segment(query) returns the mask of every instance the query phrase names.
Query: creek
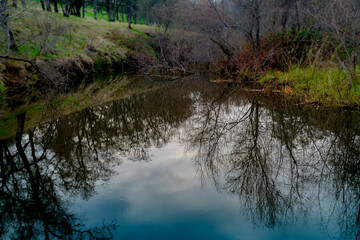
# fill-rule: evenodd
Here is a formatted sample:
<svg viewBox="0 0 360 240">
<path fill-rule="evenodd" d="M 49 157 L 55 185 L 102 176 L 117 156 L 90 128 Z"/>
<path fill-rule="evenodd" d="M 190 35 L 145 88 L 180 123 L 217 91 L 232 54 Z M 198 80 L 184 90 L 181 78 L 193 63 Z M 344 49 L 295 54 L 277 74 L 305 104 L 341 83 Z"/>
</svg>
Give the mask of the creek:
<svg viewBox="0 0 360 240">
<path fill-rule="evenodd" d="M 207 79 L 195 78 L 176 81 L 151 90 L 85 108 L 24 129 L 26 113 L 18 115 L 16 136 L 0 141 L 1 168 L 0 173 L 0 234 L 3 239 L 56 239 L 61 237 L 71 239 L 291 239 L 358 239 L 360 234 L 360 115 L 358 111 L 329 108 L 317 108 L 294 104 L 285 98 L 244 90 L 241 86 L 230 83 L 213 83 Z"/>
</svg>

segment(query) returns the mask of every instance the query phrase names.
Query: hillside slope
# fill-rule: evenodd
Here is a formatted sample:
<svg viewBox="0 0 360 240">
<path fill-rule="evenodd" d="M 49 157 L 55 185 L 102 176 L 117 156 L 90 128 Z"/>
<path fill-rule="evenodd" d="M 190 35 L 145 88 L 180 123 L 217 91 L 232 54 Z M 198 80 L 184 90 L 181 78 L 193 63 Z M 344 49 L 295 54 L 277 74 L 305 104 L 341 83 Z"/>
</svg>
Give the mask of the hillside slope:
<svg viewBox="0 0 360 240">
<path fill-rule="evenodd" d="M 0 59 L 0 91 L 3 100 L 5 92 L 10 96 L 32 89 L 42 92 L 52 90 L 62 90 L 71 87 L 76 81 L 85 77 L 92 77 L 96 74 L 107 74 L 113 71 L 127 72 L 134 69 L 141 68 L 137 62 L 139 56 L 149 62 L 156 62 L 156 54 L 147 41 L 148 35 L 155 31 L 155 28 L 143 25 L 133 25 L 133 29 L 128 29 L 126 23 L 116 22 L 109 22 L 105 20 L 95 20 L 90 17 L 81 18 L 73 16 L 65 17 L 60 13 L 42 11 L 35 3 L 27 9 L 13 8 L 9 11 L 11 18 L 9 24 L 14 36 L 18 49 L 8 54 L 5 36 L 0 34 Z"/>
</svg>

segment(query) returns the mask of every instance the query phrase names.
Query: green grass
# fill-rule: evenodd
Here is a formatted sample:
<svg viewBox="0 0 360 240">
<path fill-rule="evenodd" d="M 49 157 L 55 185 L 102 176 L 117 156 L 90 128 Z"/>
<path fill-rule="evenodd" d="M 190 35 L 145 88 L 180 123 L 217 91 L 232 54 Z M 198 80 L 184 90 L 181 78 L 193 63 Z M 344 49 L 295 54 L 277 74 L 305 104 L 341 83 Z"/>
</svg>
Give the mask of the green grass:
<svg viewBox="0 0 360 240">
<path fill-rule="evenodd" d="M 311 66 L 307 67 L 293 67 L 289 72 L 270 72 L 260 80 L 261 82 L 267 84 L 274 84 L 274 82 L 286 83 L 291 89 L 294 94 L 304 97 L 306 101 L 317 102 L 327 104 L 350 105 L 360 105 L 360 66 L 356 66 L 355 75 L 345 71 L 337 67 L 320 67 Z"/>
<path fill-rule="evenodd" d="M 99 20 L 94 20 L 91 6 L 87 10 L 87 14 L 85 18 L 74 16 L 64 17 L 60 11 L 59 13 L 43 11 L 39 2 L 31 1 L 28 9 L 14 8 L 9 6 L 10 26 L 14 35 L 15 41 L 18 46 L 17 51 L 12 52 L 10 56 L 31 60 L 36 58 L 37 63 L 46 63 L 41 66 L 49 65 L 48 69 L 56 71 L 54 67 L 49 67 L 55 65 L 64 66 L 65 69 L 79 69 L 83 74 L 77 74 L 82 76 L 95 70 L 97 74 L 109 74 L 111 69 L 116 66 L 124 66 L 124 64 L 128 64 L 127 59 L 131 56 L 136 56 L 138 49 L 143 50 L 142 54 L 153 56 L 150 47 L 147 35 L 156 32 L 155 27 L 138 24 L 133 25 L 133 29 L 128 29 L 127 23 L 115 22 L 108 22 L 106 13 L 99 13 Z M 27 68 L 25 62 L 6 60 L 6 66 L 0 62 L 0 104 L 5 98 L 4 92 L 6 92 L 3 82 L 15 81 L 20 80 L 17 84 L 22 84 L 22 87 L 33 90 L 32 86 L 36 86 L 37 80 L 41 79 Z M 0 55 L 7 55 L 7 46 L 5 35 L 0 32 Z M 129 43 L 137 41 L 136 49 L 132 49 L 125 43 Z M 72 79 L 76 80 L 77 76 L 74 70 Z"/>
<path fill-rule="evenodd" d="M 94 20 L 91 14 L 92 8 L 86 9 L 89 13 L 85 18 L 73 16 L 63 17 L 62 13 L 48 12 L 41 9 L 40 3 L 34 1 L 24 13 L 22 9 L 9 7 L 9 16 L 18 16 L 10 19 L 9 25 L 13 32 L 16 43 L 20 44 L 17 51 L 12 52 L 11 56 L 32 60 L 36 58 L 36 63 L 51 74 L 55 72 L 54 76 L 59 76 L 63 73 L 56 71 L 62 67 L 70 70 L 66 79 L 70 84 L 80 86 L 85 76 L 88 82 L 101 76 L 101 81 L 93 81 L 99 85 L 104 81 L 104 77 L 111 75 L 114 69 L 127 72 L 130 57 L 153 57 L 153 50 L 149 44 L 147 33 L 151 34 L 156 31 L 155 27 L 138 24 L 129 29 L 127 23 L 115 22 L 109 22 L 105 13 L 99 15 L 100 20 Z M 34 119 L 27 122 L 27 126 L 32 126 L 34 122 L 41 122 L 40 118 L 47 109 L 42 107 L 49 91 L 41 84 L 43 79 L 30 68 L 28 64 L 21 61 L 5 60 L 0 63 L 0 139 L 14 134 L 16 119 L 9 117 L 9 112 L 15 115 L 28 110 L 27 117 Z M 89 104 L 95 104 L 85 97 L 81 98 L 77 96 L 78 100 L 74 99 L 60 99 L 63 113 L 69 112 Z M 26 97 L 19 95 L 24 104 L 14 111 L 10 111 L 6 101 L 7 97 L 16 97 L 18 93 L 9 87 L 15 86 L 22 91 L 27 91 Z M 7 46 L 5 36 L 0 31 L 0 55 L 7 55 Z M 109 89 L 99 90 L 108 99 L 113 97 L 114 89 L 118 92 L 124 91 L 113 86 Z M 36 108 L 32 109 L 34 101 L 39 102 Z M 53 82 L 58 79 L 54 77 Z M 47 30 L 51 34 L 46 34 Z"/>
<path fill-rule="evenodd" d="M 97 19 L 100 20 L 108 20 L 108 15 L 105 9 L 101 9 L 101 11 L 99 6 L 98 5 Z M 86 5 L 85 10 L 85 17 L 94 18 L 94 10 L 92 5 Z M 40 9 L 41 5 L 39 0 L 32 0 L 31 3 L 37 4 L 34 6 Z M 141 17 L 138 21 L 138 24 L 145 24 L 145 20 L 142 18 Z M 127 23 L 127 17 L 126 13 L 123 13 L 124 18 L 124 22 Z M 59 13 L 63 14 L 62 13 L 62 12 L 60 4 L 58 6 Z M 121 21 L 121 16 L 119 12 L 119 21 Z M 132 21 L 133 25 L 135 23 L 133 19 Z M 51 6 L 52 8 L 52 12 L 53 10 L 53 6 Z M 82 13 L 82 8 L 81 10 L 81 15 Z"/>
<path fill-rule="evenodd" d="M 116 22 L 111 22 L 107 21 L 107 14 L 104 10 L 103 13 L 98 12 L 98 20 L 93 20 L 93 7 L 87 6 L 85 13 L 85 18 L 75 16 L 63 17 L 62 13 L 48 12 L 42 10 L 39 2 L 31 1 L 29 9 L 23 12 L 21 8 L 9 8 L 9 12 L 10 16 L 19 16 L 15 18 L 10 18 L 10 27 L 13 31 L 16 43 L 24 43 L 11 55 L 31 59 L 35 57 L 49 59 L 68 58 L 83 54 L 84 50 L 88 45 L 100 52 L 112 52 L 116 55 L 125 55 L 127 49 L 125 49 L 110 37 L 115 32 L 126 38 L 135 38 L 136 34 L 143 34 L 154 31 L 154 27 L 138 24 L 133 26 L 133 30 L 128 29 L 127 23 Z M 7 48 L 4 34 L 0 34 L 0 54 L 6 54 Z M 49 31 L 51 35 L 42 34 L 45 30 Z M 33 39 L 31 38 L 39 33 L 39 36 Z"/>
<path fill-rule="evenodd" d="M 85 7 L 85 17 L 94 18 L 94 13 L 93 6 L 89 5 Z M 97 15 L 97 19 L 100 20 L 108 20 L 108 15 L 105 10 L 102 10 L 100 13 L 98 10 Z M 127 23 L 127 16 L 124 12 L 124 22 Z M 141 20 L 142 21 L 138 21 L 139 24 L 143 24 L 145 23 Z M 119 21 L 121 21 L 121 16 L 119 12 Z M 131 22 L 134 24 L 134 21 Z"/>
<path fill-rule="evenodd" d="M 6 97 L 6 88 L 2 80 L 0 78 L 0 105 L 5 101 Z"/>
<path fill-rule="evenodd" d="M 5 89 L 5 87 L 3 82 L 0 78 L 0 95 Z"/>
</svg>

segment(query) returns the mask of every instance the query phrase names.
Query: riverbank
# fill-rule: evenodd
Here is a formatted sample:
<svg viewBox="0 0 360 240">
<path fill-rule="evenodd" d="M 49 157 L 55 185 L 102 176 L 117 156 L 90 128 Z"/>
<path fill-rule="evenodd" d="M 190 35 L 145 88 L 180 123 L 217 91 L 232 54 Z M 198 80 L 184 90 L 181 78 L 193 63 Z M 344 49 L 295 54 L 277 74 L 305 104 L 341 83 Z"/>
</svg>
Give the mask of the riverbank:
<svg viewBox="0 0 360 240">
<path fill-rule="evenodd" d="M 0 105 L 7 101 L 14 105 L 28 104 L 37 100 L 67 92 L 75 89 L 80 85 L 90 84 L 95 80 L 114 73 L 127 74 L 141 70 L 143 76 L 155 75 L 164 77 L 162 69 L 169 73 L 175 75 L 203 70 L 218 74 L 216 78 L 223 79 L 225 75 L 220 69 L 230 69 L 230 81 L 242 82 L 247 81 L 254 81 L 259 84 L 264 91 L 272 91 L 295 97 L 305 104 L 360 108 L 360 67 L 356 67 L 354 72 L 348 72 L 334 65 L 326 64 L 318 65 L 304 65 L 298 66 L 285 59 L 290 58 L 293 51 L 281 58 L 279 52 L 287 53 L 289 44 L 282 48 L 276 45 L 268 49 L 264 48 L 262 54 L 267 57 L 255 57 L 251 55 L 251 51 L 238 52 L 236 62 L 220 61 L 220 65 L 215 61 L 204 57 L 201 48 L 205 36 L 194 33 L 175 31 L 168 32 L 166 36 L 154 26 L 136 24 L 129 30 L 127 23 L 115 22 L 110 22 L 105 19 L 95 20 L 90 16 L 84 18 L 73 16 L 67 18 L 58 13 L 42 11 L 35 3 L 26 10 L 18 8 L 11 9 L 15 15 L 22 16 L 14 19 L 9 23 L 19 48 L 7 55 L 5 41 L 0 41 L 0 76 Z M 270 44 L 265 41 L 262 45 L 266 46 Z M 291 36 L 288 32 L 283 36 Z M 289 39 L 285 41 L 295 44 Z"/>
<path fill-rule="evenodd" d="M 287 71 L 270 71 L 259 78 L 259 82 L 264 85 L 265 88 L 278 88 L 285 95 L 299 97 L 304 104 L 314 105 L 337 106 L 349 108 L 358 109 L 360 105 L 360 67 L 356 67 L 355 73 L 348 73 L 343 70 L 336 67 L 321 67 L 310 66 L 306 67 L 294 67 Z"/>
<path fill-rule="evenodd" d="M 128 28 L 126 23 L 116 22 L 109 22 L 105 20 L 95 20 L 90 17 L 81 18 L 73 16 L 63 17 L 61 13 L 47 12 L 41 10 L 34 5 L 25 10 L 18 8 L 11 9 L 13 15 L 20 15 L 9 23 L 14 35 L 15 40 L 18 47 L 16 51 L 8 53 L 5 39 L 0 41 L 0 98 L 0 102 L 19 94 L 16 99 L 22 99 L 27 97 L 34 98 L 41 95 L 67 91 L 84 82 L 91 81 L 100 75 L 108 75 L 114 72 L 127 73 L 134 71 L 143 67 L 140 59 L 153 64 L 156 60 L 156 52 L 150 45 L 151 41 L 146 40 L 155 32 L 155 28 L 143 25 L 133 25 L 132 29 Z"/>
<path fill-rule="evenodd" d="M 236 51 L 225 60 L 214 62 L 212 68 L 216 70 L 219 75 L 226 74 L 240 82 L 255 82 L 261 84 L 264 90 L 276 92 L 280 92 L 287 96 L 296 96 L 303 104 L 347 107 L 352 108 L 359 108 L 360 104 L 360 67 L 357 52 L 358 50 L 357 45 L 350 44 L 354 36 L 339 36 L 330 29 L 322 28 L 297 28 L 299 29 L 277 31 L 263 34 L 256 44 L 245 43 L 242 48 Z"/>
</svg>

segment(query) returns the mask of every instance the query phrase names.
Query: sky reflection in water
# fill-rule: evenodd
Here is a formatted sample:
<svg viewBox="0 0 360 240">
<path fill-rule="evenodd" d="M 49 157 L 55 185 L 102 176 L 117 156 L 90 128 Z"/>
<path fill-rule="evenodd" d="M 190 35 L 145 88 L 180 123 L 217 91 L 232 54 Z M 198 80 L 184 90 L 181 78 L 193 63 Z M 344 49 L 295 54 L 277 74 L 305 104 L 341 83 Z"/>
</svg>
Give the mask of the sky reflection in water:
<svg viewBox="0 0 360 240">
<path fill-rule="evenodd" d="M 319 234 L 320 228 L 305 224 L 289 227 L 272 229 L 254 226 L 254 224 L 242 215 L 238 200 L 235 196 L 219 193 L 210 182 L 203 185 L 191 162 L 195 154 L 194 152 L 184 154 L 184 146 L 178 143 L 171 143 L 162 148 L 150 148 L 152 162 L 134 162 L 126 161 L 116 169 L 118 174 L 106 184 L 98 189 L 98 194 L 88 201 L 79 203 L 74 208 L 77 213 L 84 214 L 87 224 L 97 225 L 100 219 L 109 220 L 116 219 L 119 226 L 114 238 L 129 239 L 323 239 L 325 235 Z"/>
</svg>

